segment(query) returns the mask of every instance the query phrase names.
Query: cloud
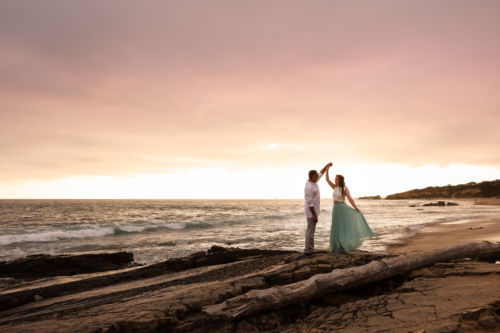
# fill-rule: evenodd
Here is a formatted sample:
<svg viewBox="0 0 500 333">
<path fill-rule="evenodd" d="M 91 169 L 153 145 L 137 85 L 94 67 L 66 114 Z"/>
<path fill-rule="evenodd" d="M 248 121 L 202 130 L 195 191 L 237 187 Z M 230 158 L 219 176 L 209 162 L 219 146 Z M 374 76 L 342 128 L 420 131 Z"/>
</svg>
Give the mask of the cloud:
<svg viewBox="0 0 500 333">
<path fill-rule="evenodd" d="M 78 175 L 109 175 L 169 172 L 183 168 L 239 168 L 305 167 L 308 161 L 338 160 L 354 163 L 400 163 L 408 165 L 446 165 L 456 163 L 499 167 L 500 105 L 497 89 L 500 84 L 498 2 L 438 1 L 418 2 L 302 1 L 151 1 L 145 2 L 119 1 L 3 1 L 0 5 L 0 153 L 2 157 L 0 180 L 53 179 Z M 255 149 L 275 144 L 277 149 Z"/>
</svg>

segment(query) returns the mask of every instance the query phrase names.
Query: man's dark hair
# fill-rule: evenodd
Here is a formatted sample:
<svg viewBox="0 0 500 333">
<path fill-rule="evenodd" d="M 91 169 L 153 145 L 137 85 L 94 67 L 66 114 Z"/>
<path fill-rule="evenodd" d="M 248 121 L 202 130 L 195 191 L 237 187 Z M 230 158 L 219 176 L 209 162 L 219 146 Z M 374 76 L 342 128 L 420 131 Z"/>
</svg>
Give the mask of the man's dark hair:
<svg viewBox="0 0 500 333">
<path fill-rule="evenodd" d="M 315 170 L 310 170 L 308 174 L 309 175 L 309 179 L 313 179 L 311 178 L 315 175 L 318 175 L 318 172 Z"/>
</svg>

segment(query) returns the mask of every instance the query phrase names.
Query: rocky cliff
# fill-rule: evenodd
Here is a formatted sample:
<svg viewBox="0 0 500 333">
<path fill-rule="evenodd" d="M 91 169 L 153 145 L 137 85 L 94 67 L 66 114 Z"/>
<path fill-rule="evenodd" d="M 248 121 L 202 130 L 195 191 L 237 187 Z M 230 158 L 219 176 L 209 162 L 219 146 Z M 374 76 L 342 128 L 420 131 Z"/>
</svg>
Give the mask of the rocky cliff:
<svg viewBox="0 0 500 333">
<path fill-rule="evenodd" d="M 385 199 L 421 199 L 444 198 L 489 198 L 500 197 L 500 180 L 486 181 L 478 183 L 472 182 L 466 184 L 441 186 L 442 187 L 429 187 L 421 189 L 416 189 L 405 192 L 388 195 Z"/>
</svg>

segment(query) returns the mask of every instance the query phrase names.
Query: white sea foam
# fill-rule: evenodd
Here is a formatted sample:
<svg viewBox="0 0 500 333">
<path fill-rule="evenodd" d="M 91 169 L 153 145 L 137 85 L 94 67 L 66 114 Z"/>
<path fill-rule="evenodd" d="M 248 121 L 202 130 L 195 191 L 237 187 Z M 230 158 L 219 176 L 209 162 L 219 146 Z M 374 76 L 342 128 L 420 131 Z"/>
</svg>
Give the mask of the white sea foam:
<svg viewBox="0 0 500 333">
<path fill-rule="evenodd" d="M 184 228 L 185 226 L 184 224 L 178 223 L 167 223 L 169 224 L 164 224 L 164 227 L 169 228 L 167 229 L 179 230 Z"/>
<path fill-rule="evenodd" d="M 156 223 L 137 225 L 91 226 L 93 227 L 67 230 L 69 229 L 54 229 L 49 231 L 45 231 L 15 234 L 0 235 L 0 245 L 7 245 L 21 243 L 46 242 L 51 242 L 69 239 L 78 239 L 100 237 L 125 234 L 130 233 L 138 233 L 160 229 L 180 230 L 185 229 L 203 228 L 210 227 L 210 224 L 202 222 L 192 222 L 188 223 Z"/>
<path fill-rule="evenodd" d="M 0 261 L 6 260 L 10 260 L 14 258 L 22 257 L 27 255 L 26 251 L 25 251 L 18 247 L 12 249 L 2 250 L 0 253 Z"/>
<path fill-rule="evenodd" d="M 0 245 L 7 245 L 16 243 L 37 242 L 50 242 L 67 239 L 74 239 L 95 237 L 99 237 L 114 234 L 114 229 L 111 227 L 97 227 L 78 230 L 63 230 L 57 229 L 49 231 L 22 234 L 0 235 Z"/>
</svg>

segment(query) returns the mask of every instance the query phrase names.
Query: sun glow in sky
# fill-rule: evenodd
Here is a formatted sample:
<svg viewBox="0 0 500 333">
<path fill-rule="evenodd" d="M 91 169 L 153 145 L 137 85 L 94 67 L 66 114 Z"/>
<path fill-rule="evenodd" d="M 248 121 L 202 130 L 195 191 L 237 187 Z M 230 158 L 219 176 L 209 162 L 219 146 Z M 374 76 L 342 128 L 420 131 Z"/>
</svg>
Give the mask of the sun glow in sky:
<svg viewBox="0 0 500 333">
<path fill-rule="evenodd" d="M 0 1 L 0 198 L 301 198 L 308 169 L 319 169 L 332 160 L 335 173 L 343 173 L 354 196 L 386 194 L 427 186 L 452 184 L 500 178 L 500 40 L 499 1 L 308 1 L 104 1 L 9 1 Z M 331 195 L 322 179 L 323 197 Z"/>
</svg>

